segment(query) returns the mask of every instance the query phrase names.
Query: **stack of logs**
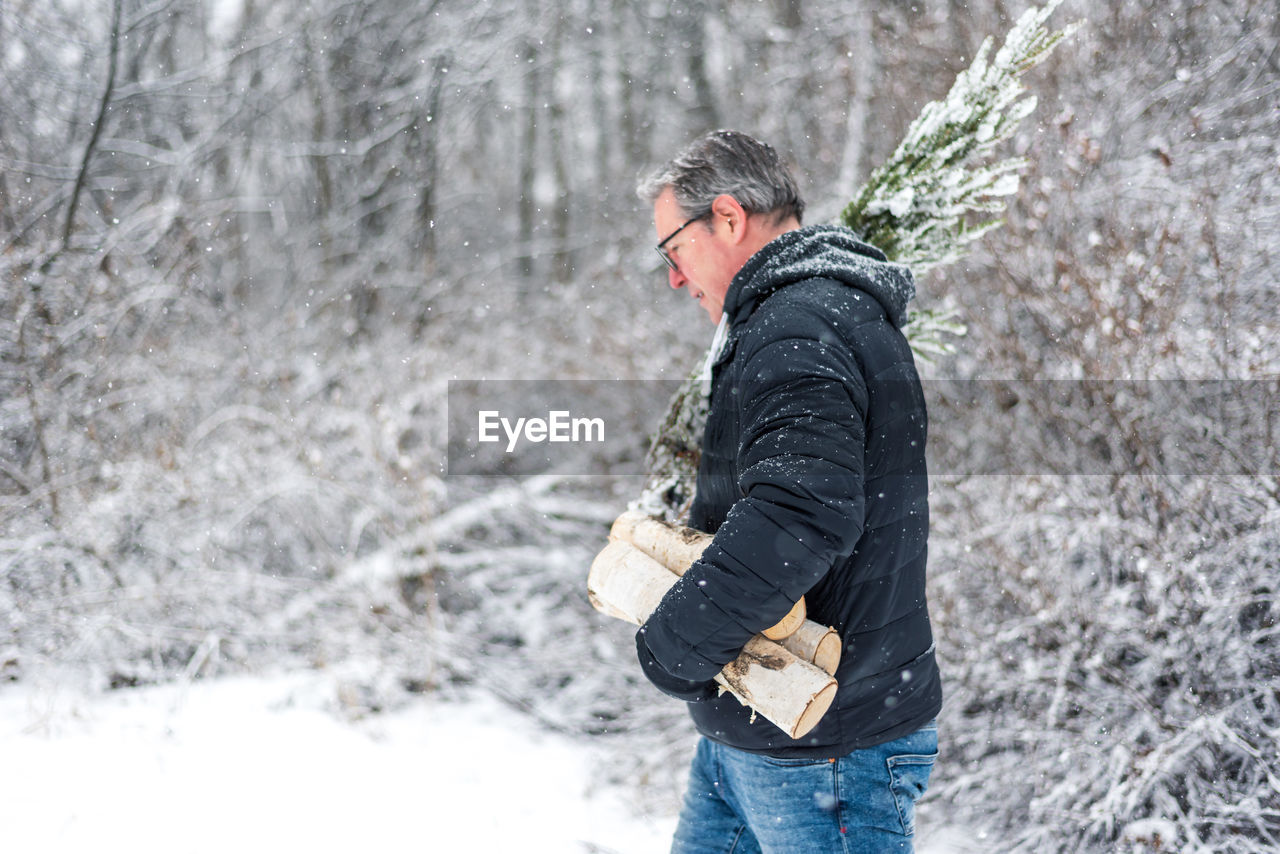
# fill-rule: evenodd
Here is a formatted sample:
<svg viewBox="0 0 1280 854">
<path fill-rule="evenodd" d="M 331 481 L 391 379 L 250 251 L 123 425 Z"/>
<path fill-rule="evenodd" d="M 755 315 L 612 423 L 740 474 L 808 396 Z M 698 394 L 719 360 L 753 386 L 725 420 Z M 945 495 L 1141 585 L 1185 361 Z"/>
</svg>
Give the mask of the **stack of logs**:
<svg viewBox="0 0 1280 854">
<path fill-rule="evenodd" d="M 736 660 L 727 664 L 715 679 L 719 686 L 793 738 L 801 738 L 817 724 L 834 700 L 837 684 L 834 675 L 842 647 L 837 632 L 807 619 L 803 597 L 783 620 L 750 640 Z M 709 534 L 669 523 L 631 510 L 618 517 L 610 530 L 609 544 L 594 558 L 588 578 L 588 596 L 593 606 L 603 613 L 641 626 L 679 578 L 696 561 L 713 538 Z"/>
</svg>

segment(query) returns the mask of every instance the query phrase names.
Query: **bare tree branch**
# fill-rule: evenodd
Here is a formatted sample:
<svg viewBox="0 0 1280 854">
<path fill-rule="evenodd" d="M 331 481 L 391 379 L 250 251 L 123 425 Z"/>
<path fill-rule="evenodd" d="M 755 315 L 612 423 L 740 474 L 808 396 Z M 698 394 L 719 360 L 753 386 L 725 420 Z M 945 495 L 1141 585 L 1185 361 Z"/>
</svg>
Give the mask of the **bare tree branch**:
<svg viewBox="0 0 1280 854">
<path fill-rule="evenodd" d="M 65 251 L 70 241 L 80 197 L 86 181 L 88 170 L 101 134 L 113 95 L 117 69 L 121 22 L 122 0 L 113 0 L 112 21 L 109 43 L 108 72 L 96 119 L 93 124 L 91 134 L 84 153 L 72 193 L 63 230 L 60 252 Z"/>
</svg>

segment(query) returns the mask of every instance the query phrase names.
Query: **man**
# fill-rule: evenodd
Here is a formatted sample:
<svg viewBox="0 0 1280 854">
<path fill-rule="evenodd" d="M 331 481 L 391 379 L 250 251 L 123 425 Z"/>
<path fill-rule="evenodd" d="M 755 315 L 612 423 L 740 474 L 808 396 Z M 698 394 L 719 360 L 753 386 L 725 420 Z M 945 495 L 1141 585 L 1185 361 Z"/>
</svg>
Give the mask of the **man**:
<svg viewBox="0 0 1280 854">
<path fill-rule="evenodd" d="M 672 852 L 762 852 L 781 854 L 912 851 L 914 801 L 925 789 L 936 753 L 941 690 L 925 598 L 927 504 L 925 403 L 909 347 L 900 330 L 914 287 L 910 272 L 840 226 L 800 226 L 804 207 L 794 181 L 772 148 L 744 134 L 720 130 L 700 138 L 639 188 L 651 204 L 671 287 L 686 289 L 721 328 L 724 343 L 713 361 L 710 404 L 690 525 L 715 534 L 713 542 L 636 634 L 639 658 L 646 676 L 665 693 L 686 701 L 700 735 Z M 835 702 L 814 730 L 796 741 L 728 695 L 719 696 L 712 679 L 754 634 L 777 622 L 803 594 L 811 620 L 836 628 L 844 643 Z"/>
</svg>

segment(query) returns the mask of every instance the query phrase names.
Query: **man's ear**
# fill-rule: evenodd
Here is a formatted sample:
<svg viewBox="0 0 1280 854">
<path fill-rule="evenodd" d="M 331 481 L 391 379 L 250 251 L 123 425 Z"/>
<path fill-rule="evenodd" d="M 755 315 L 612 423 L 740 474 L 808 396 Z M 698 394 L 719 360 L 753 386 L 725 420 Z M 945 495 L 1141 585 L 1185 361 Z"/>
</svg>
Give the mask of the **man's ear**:
<svg viewBox="0 0 1280 854">
<path fill-rule="evenodd" d="M 713 219 L 712 228 L 724 226 L 732 243 L 739 243 L 745 238 L 747 219 L 747 213 L 738 201 L 732 196 L 728 194 L 721 194 L 712 201 L 711 212 Z"/>
</svg>

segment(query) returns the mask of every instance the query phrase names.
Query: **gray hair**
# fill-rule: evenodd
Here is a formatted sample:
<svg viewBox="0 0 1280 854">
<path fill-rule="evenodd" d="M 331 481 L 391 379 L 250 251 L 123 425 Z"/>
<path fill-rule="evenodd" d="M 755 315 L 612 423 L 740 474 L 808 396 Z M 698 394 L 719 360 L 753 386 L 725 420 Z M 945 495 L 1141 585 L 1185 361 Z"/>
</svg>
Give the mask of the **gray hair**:
<svg viewBox="0 0 1280 854">
<path fill-rule="evenodd" d="M 773 214 L 777 223 L 793 216 L 800 221 L 805 206 L 793 177 L 772 147 L 746 134 L 730 130 L 717 130 L 700 137 L 664 166 L 642 181 L 637 188 L 638 196 L 652 205 L 668 186 L 672 189 L 676 202 L 687 217 L 694 218 L 709 215 L 714 198 L 722 194 L 729 194 L 749 213 Z"/>
</svg>

